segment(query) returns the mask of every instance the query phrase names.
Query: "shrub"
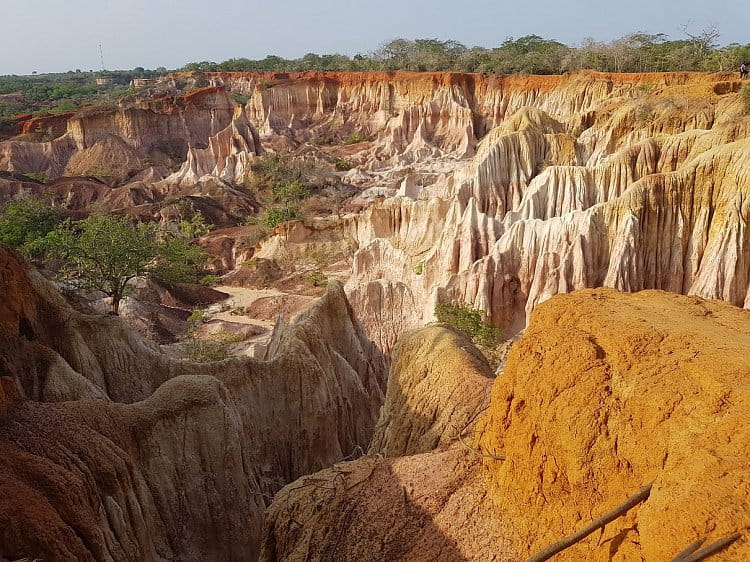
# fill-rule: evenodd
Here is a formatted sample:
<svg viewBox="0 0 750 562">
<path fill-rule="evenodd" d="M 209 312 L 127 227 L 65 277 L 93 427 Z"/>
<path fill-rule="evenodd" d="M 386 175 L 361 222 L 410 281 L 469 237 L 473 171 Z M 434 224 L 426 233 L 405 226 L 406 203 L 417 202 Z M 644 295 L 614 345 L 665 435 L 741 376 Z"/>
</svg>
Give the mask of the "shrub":
<svg viewBox="0 0 750 562">
<path fill-rule="evenodd" d="M 44 184 L 47 184 L 50 180 L 49 176 L 43 172 L 33 172 L 31 173 L 24 174 L 24 176 L 33 181 Z"/>
<path fill-rule="evenodd" d="M 195 308 L 187 319 L 188 324 L 192 327 L 198 324 L 203 323 L 208 320 L 208 316 L 203 309 Z"/>
<path fill-rule="evenodd" d="M 343 143 L 347 145 L 356 144 L 360 143 L 366 140 L 365 135 L 361 132 L 354 132 L 344 138 Z"/>
<path fill-rule="evenodd" d="M 348 171 L 353 168 L 353 164 L 348 160 L 341 158 L 339 158 L 334 162 L 334 166 L 337 171 Z"/>
<path fill-rule="evenodd" d="M 418 262 L 414 267 L 414 271 L 415 275 L 420 276 L 423 274 L 424 270 L 424 262 Z"/>
<path fill-rule="evenodd" d="M 223 342 L 208 340 L 201 340 L 195 337 L 191 334 L 184 342 L 184 349 L 185 357 L 190 360 L 196 362 L 212 362 L 221 361 L 227 359 L 229 355 Z"/>
<path fill-rule="evenodd" d="M 179 229 L 182 234 L 189 239 L 194 239 L 209 233 L 214 227 L 214 225 L 206 222 L 204 215 L 199 211 L 197 211 L 190 220 L 181 220 L 179 223 Z"/>
<path fill-rule="evenodd" d="M 303 218 L 303 214 L 298 206 L 290 204 L 284 207 L 272 207 L 265 210 L 261 215 L 260 220 L 263 225 L 271 229 L 275 228 L 285 222 L 295 220 L 299 220 Z"/>
<path fill-rule="evenodd" d="M 499 341 L 502 334 L 500 329 L 488 323 L 484 318 L 484 313 L 479 310 L 455 303 L 438 303 L 435 308 L 435 315 L 439 321 L 450 325 L 469 336 L 475 344 L 486 347 L 495 347 Z"/>
<path fill-rule="evenodd" d="M 294 180 L 289 182 L 275 185 L 272 189 L 274 202 L 284 205 L 293 204 L 297 203 L 310 196 L 310 190 L 298 180 Z"/>
<path fill-rule="evenodd" d="M 247 104 L 251 96 L 249 95 L 236 92 L 231 92 L 230 97 L 233 101 L 239 105 L 244 106 Z"/>
<path fill-rule="evenodd" d="M 321 271 L 315 271 L 311 273 L 306 277 L 306 282 L 315 287 L 322 287 L 327 286 L 328 280 Z"/>
<path fill-rule="evenodd" d="M 218 285 L 220 281 L 220 277 L 216 275 L 212 274 L 208 274 L 203 277 L 199 280 L 199 284 L 206 287 L 212 287 Z"/>
</svg>

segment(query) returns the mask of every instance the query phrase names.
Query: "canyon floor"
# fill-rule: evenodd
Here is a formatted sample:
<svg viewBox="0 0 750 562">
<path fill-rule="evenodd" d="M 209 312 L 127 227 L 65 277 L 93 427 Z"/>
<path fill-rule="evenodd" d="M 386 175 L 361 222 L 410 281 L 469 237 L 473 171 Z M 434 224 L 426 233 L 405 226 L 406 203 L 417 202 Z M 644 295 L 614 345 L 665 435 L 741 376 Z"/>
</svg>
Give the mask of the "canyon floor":
<svg viewBox="0 0 750 562">
<path fill-rule="evenodd" d="M 37 196 L 71 219 L 104 213 L 167 226 L 199 214 L 212 226 L 194 241 L 207 251 L 210 284 L 172 285 L 137 278 L 117 317 L 106 314 L 108 302 L 95 292 L 75 294 L 9 247 L 0 250 L 0 560 L 497 560 L 526 560 L 627 502 L 612 519 L 558 553 L 554 560 L 747 560 L 750 556 L 750 377 L 750 120 L 735 75 L 690 73 L 640 74 L 573 73 L 559 76 L 393 73 L 173 73 L 110 106 L 88 107 L 56 120 L 28 118 L 23 134 L 0 143 L 0 205 Z M 267 228 L 264 217 L 278 204 L 259 180 L 270 166 L 291 166 L 307 190 L 297 218 Z M 489 345 L 436 318 L 438 306 L 451 303 L 480 313 L 503 337 Z"/>
</svg>

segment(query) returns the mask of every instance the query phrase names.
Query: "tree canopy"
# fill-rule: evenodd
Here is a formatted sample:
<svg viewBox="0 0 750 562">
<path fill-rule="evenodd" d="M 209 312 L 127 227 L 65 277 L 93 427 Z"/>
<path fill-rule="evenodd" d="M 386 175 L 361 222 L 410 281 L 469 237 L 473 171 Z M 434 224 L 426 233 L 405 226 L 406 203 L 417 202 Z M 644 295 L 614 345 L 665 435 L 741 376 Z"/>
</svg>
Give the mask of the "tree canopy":
<svg viewBox="0 0 750 562">
<path fill-rule="evenodd" d="M 317 71 L 391 71 L 396 70 L 550 74 L 585 69 L 613 72 L 694 71 L 720 71 L 735 70 L 743 60 L 750 60 L 750 45 L 731 44 L 720 46 L 720 31 L 712 25 L 699 30 L 684 25 L 679 38 L 671 38 L 665 34 L 632 33 L 608 42 L 585 39 L 576 45 L 570 45 L 534 34 L 516 38 L 510 36 L 494 47 L 469 47 L 457 41 L 432 38 L 409 39 L 397 38 L 383 44 L 372 52 L 351 57 L 339 54 L 325 55 L 309 53 L 298 59 L 286 59 L 273 55 L 257 60 L 242 58 L 231 59 L 220 63 L 205 61 L 187 64 L 182 70 L 202 72 L 219 71 L 274 72 Z"/>
<path fill-rule="evenodd" d="M 33 258 L 40 254 L 44 246 L 43 239 L 60 223 L 61 218 L 57 211 L 43 202 L 32 198 L 27 198 L 8 204 L 0 213 L 0 242 L 17 249 L 28 258 Z"/>
<path fill-rule="evenodd" d="M 93 216 L 80 221 L 65 220 L 46 236 L 47 261 L 59 271 L 60 277 L 72 282 L 79 288 L 98 290 L 111 298 L 111 314 L 118 314 L 121 300 L 126 294 L 129 282 L 136 277 L 145 276 L 157 279 L 167 283 L 194 281 L 205 256 L 203 250 L 191 244 L 183 237 L 170 233 L 159 232 L 155 224 L 132 223 L 128 218 L 109 216 Z"/>
</svg>

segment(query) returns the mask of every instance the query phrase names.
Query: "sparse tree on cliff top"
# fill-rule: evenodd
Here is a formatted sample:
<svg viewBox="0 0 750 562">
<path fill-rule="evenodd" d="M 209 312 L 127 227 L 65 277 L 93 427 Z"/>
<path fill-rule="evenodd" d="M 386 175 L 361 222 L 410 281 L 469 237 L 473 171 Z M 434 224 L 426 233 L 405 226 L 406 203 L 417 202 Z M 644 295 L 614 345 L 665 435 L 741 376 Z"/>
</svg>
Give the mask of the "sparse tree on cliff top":
<svg viewBox="0 0 750 562">
<path fill-rule="evenodd" d="M 75 282 L 77 287 L 99 291 L 112 298 L 111 313 L 118 315 L 121 300 L 127 293 L 129 282 L 136 277 L 147 276 L 169 283 L 193 281 L 204 258 L 204 252 L 183 238 L 158 232 L 154 224 L 134 224 L 126 218 L 106 216 L 94 216 L 78 222 L 66 220 L 47 236 L 48 262 L 59 267 L 60 277 Z"/>
</svg>

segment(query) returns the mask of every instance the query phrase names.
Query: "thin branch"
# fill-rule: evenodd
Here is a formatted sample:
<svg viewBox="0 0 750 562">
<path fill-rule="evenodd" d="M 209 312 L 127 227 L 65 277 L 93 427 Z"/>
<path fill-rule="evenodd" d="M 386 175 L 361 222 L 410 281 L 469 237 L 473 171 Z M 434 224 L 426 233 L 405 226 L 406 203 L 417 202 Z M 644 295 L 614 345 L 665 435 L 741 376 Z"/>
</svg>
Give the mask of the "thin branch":
<svg viewBox="0 0 750 562">
<path fill-rule="evenodd" d="M 618 518 L 624 515 L 631 509 L 645 500 L 649 497 L 653 483 L 650 483 L 642 488 L 635 494 L 609 512 L 596 519 L 579 531 L 572 535 L 557 542 L 552 544 L 537 554 L 528 559 L 527 562 L 542 562 L 547 560 L 564 550 L 579 542 L 592 533 Z"/>
<path fill-rule="evenodd" d="M 467 449 L 477 455 L 483 458 L 488 458 L 501 461 L 505 461 L 506 457 L 498 455 L 494 455 L 487 453 L 475 449 L 465 442 L 462 436 L 463 431 L 465 431 L 465 427 L 463 430 L 457 432 L 458 439 L 461 444 Z M 455 424 L 454 426 L 455 430 Z"/>
<path fill-rule="evenodd" d="M 734 534 L 714 542 L 700 550 L 688 552 L 689 547 L 672 560 L 672 562 L 697 562 L 715 554 L 731 545 L 741 537 L 741 533 L 734 533 Z M 704 538 L 700 543 L 702 544 Z"/>
<path fill-rule="evenodd" d="M 676 555 L 672 562 L 681 562 L 688 556 L 692 554 L 701 547 L 705 541 L 705 537 L 704 539 L 699 539 L 695 541 L 689 545 L 682 551 Z"/>
</svg>

